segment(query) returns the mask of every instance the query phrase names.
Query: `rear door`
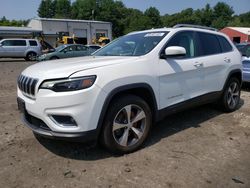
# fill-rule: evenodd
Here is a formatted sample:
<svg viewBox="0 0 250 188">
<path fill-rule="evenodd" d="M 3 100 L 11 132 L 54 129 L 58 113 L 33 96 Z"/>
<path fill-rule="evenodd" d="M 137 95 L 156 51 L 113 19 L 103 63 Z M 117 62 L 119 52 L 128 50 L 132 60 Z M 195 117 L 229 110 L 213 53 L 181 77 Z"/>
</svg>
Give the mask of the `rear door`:
<svg viewBox="0 0 250 188">
<path fill-rule="evenodd" d="M 203 87 L 204 93 L 209 93 L 222 90 L 225 80 L 225 76 L 228 69 L 233 59 L 231 51 L 232 51 L 232 46 L 228 43 L 226 39 L 222 36 L 204 32 L 197 32 L 197 37 L 199 41 L 199 55 L 201 59 L 202 65 L 204 70 L 204 74 L 205 78 Z M 223 46 L 226 45 L 225 47 Z"/>
<path fill-rule="evenodd" d="M 13 57 L 25 57 L 26 55 L 25 53 L 27 49 L 27 45 L 26 40 L 15 40 L 13 41 L 14 45 L 15 53 L 14 52 Z"/>
<path fill-rule="evenodd" d="M 63 50 L 59 52 L 58 56 L 60 57 L 58 58 L 68 58 L 75 57 L 76 46 L 75 45 L 71 45 L 67 47 L 63 49 Z"/>
<path fill-rule="evenodd" d="M 89 55 L 89 48 L 85 46 L 81 45 L 76 45 L 76 49 L 75 54 L 76 57 L 85 56 Z"/>
</svg>

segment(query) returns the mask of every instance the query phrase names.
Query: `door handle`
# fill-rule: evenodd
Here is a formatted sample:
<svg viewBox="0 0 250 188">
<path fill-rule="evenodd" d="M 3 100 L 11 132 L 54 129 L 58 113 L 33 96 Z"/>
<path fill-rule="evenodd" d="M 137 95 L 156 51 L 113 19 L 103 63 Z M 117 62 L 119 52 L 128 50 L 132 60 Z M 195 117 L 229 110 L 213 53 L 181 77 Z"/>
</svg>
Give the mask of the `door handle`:
<svg viewBox="0 0 250 188">
<path fill-rule="evenodd" d="M 194 66 L 197 68 L 202 67 L 203 67 L 203 63 L 195 62 Z"/>
<path fill-rule="evenodd" d="M 224 61 L 227 63 L 231 63 L 231 59 L 226 57 L 225 56 Z"/>
</svg>

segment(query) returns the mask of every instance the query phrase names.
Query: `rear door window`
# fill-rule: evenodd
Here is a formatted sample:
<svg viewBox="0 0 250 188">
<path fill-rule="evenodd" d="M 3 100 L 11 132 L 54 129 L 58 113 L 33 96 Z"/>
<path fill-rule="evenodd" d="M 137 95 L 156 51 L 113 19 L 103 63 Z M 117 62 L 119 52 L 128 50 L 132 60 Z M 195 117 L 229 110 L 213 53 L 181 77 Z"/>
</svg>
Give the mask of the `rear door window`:
<svg viewBox="0 0 250 188">
<path fill-rule="evenodd" d="M 34 40 L 30 40 L 29 42 L 30 46 L 38 46 L 37 42 Z"/>
<path fill-rule="evenodd" d="M 69 52 L 76 51 L 76 47 L 77 46 L 74 45 L 66 47 L 63 51 L 65 52 Z"/>
<path fill-rule="evenodd" d="M 26 41 L 24 40 L 14 40 L 14 46 L 26 46 Z"/>
<path fill-rule="evenodd" d="M 218 37 L 220 45 L 221 45 L 222 51 L 223 52 L 228 52 L 232 51 L 232 47 L 230 43 L 229 43 L 225 37 L 217 35 L 219 36 L 216 37 Z"/>
<path fill-rule="evenodd" d="M 218 38 L 213 34 L 202 32 L 197 32 L 198 38 L 199 36 L 199 41 L 200 45 L 198 46 L 200 47 L 199 51 L 199 55 L 202 56 L 213 55 L 221 53 L 222 51 Z"/>
</svg>

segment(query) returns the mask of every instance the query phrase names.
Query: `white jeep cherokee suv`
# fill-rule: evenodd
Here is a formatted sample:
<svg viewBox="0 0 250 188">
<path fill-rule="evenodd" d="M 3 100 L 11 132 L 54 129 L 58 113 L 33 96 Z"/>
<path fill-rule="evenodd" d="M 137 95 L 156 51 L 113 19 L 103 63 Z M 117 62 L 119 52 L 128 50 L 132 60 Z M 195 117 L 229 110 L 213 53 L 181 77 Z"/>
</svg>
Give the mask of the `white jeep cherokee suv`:
<svg viewBox="0 0 250 188">
<path fill-rule="evenodd" d="M 142 145 L 147 137 L 153 123 L 162 119 L 166 115 L 190 106 L 213 102 L 218 102 L 224 111 L 230 112 L 236 110 L 240 100 L 240 93 L 242 78 L 242 71 L 241 56 L 239 52 L 229 39 L 223 34 L 206 27 L 187 25 L 178 25 L 172 28 L 155 29 L 131 33 L 116 40 L 96 52 L 93 56 L 60 60 L 38 63 L 27 68 L 19 76 L 17 89 L 19 109 L 23 112 L 23 119 L 26 125 L 32 129 L 35 134 L 53 138 L 81 140 L 83 141 L 98 140 L 107 148 L 113 152 L 126 153 L 134 151 Z"/>
</svg>

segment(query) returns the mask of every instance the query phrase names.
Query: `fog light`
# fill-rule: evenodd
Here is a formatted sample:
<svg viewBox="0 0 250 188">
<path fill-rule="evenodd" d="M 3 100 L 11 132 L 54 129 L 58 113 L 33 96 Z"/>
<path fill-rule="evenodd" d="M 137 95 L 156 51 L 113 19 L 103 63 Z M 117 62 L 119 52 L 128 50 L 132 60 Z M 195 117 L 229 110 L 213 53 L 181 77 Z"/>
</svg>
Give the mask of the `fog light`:
<svg viewBox="0 0 250 188">
<path fill-rule="evenodd" d="M 75 120 L 71 116 L 55 115 L 50 115 L 50 118 L 57 124 L 64 126 L 69 126 L 67 127 L 73 126 L 77 126 L 77 124 Z"/>
</svg>

